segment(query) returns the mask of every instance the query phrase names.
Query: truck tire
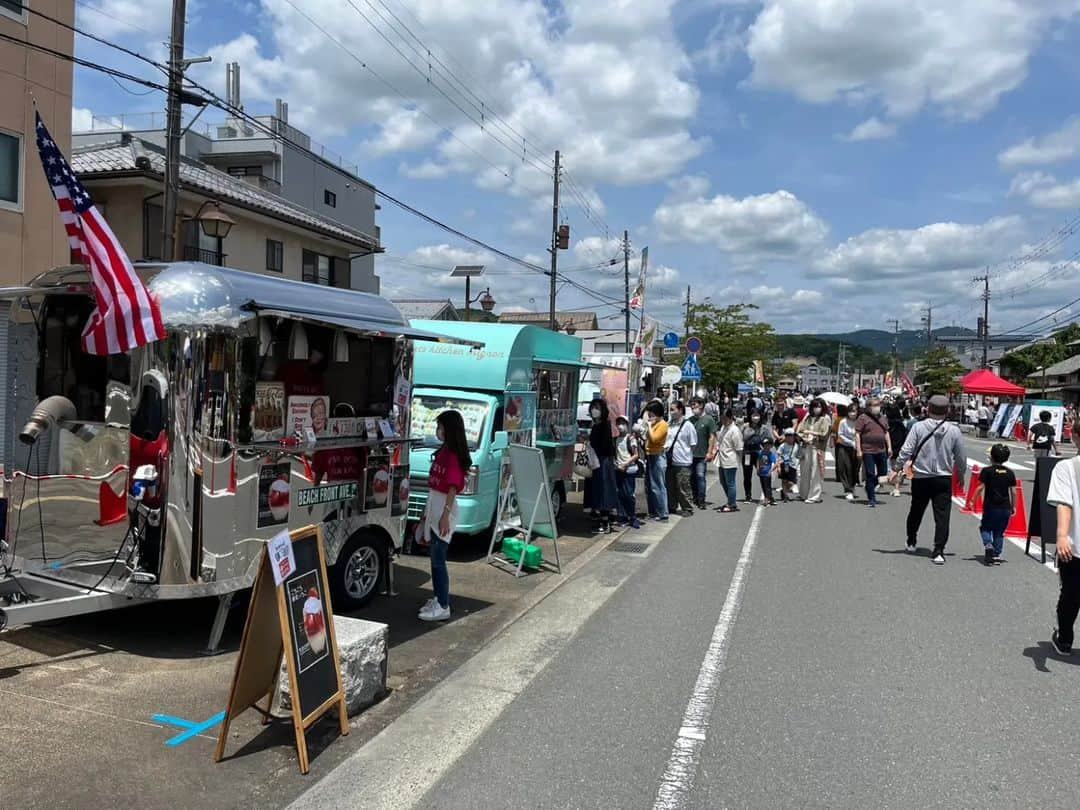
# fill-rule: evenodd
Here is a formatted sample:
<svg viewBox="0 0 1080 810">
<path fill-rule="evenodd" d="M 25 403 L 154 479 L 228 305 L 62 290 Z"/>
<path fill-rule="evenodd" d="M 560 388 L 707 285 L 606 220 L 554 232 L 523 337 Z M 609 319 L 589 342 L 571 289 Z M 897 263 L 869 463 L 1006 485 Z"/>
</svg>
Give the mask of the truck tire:
<svg viewBox="0 0 1080 810">
<path fill-rule="evenodd" d="M 566 501 L 566 497 L 564 485 L 563 481 L 557 481 L 551 489 L 551 507 L 553 516 L 557 519 L 560 516 L 562 508 Z"/>
<path fill-rule="evenodd" d="M 388 557 L 384 544 L 377 538 L 369 534 L 353 536 L 343 547 L 336 563 L 330 568 L 329 575 L 335 610 L 341 612 L 359 609 L 367 605 L 374 597 L 387 573 Z"/>
</svg>

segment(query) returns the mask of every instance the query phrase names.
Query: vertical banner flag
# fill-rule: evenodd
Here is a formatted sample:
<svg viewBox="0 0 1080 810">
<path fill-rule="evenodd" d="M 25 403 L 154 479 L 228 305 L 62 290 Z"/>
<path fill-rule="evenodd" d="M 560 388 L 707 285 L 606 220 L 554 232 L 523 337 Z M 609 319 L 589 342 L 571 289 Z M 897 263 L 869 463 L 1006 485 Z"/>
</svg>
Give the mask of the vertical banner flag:
<svg viewBox="0 0 1080 810">
<path fill-rule="evenodd" d="M 89 267 L 96 304 L 82 333 L 83 350 L 90 354 L 105 355 L 121 353 L 166 337 L 158 306 L 136 274 L 129 258 L 115 235 L 72 170 L 45 126 L 39 114 L 35 111 L 37 144 L 42 165 L 65 227 L 74 260 Z"/>
<path fill-rule="evenodd" d="M 656 321 L 643 316 L 641 328 L 639 332 L 638 342 L 635 347 L 635 356 L 639 359 L 648 359 L 652 353 L 652 348 L 656 340 L 658 329 L 658 325 Z"/>
<path fill-rule="evenodd" d="M 765 382 L 763 361 L 759 359 L 753 361 L 754 375 L 754 382 L 760 386 L 764 386 Z"/>
<path fill-rule="evenodd" d="M 638 282 L 630 301 L 630 307 L 633 309 L 643 309 L 644 303 L 645 279 L 646 274 L 649 248 L 647 246 L 643 248 L 641 256 L 641 265 Z"/>
</svg>

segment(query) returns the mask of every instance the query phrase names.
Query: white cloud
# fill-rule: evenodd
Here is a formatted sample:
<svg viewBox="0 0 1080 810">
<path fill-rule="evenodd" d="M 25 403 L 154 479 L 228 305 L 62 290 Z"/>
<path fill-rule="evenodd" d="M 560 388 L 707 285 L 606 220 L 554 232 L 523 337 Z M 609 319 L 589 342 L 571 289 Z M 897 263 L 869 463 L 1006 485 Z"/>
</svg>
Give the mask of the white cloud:
<svg viewBox="0 0 1080 810">
<path fill-rule="evenodd" d="M 84 132 L 91 131 L 93 127 L 93 121 L 94 115 L 92 110 L 84 108 L 73 107 L 72 112 L 72 132 Z"/>
<path fill-rule="evenodd" d="M 399 172 L 404 176 L 411 179 L 440 179 L 446 177 L 450 172 L 450 167 L 431 160 L 425 160 L 417 165 L 410 165 L 402 162 L 399 166 Z"/>
<path fill-rule="evenodd" d="M 851 142 L 857 142 L 892 138 L 897 133 L 897 124 L 882 121 L 876 117 L 872 117 L 857 125 L 843 140 Z"/>
<path fill-rule="evenodd" d="M 1029 57 L 1056 20 L 1070 17 L 1080 11 L 1077 0 L 956 0 L 946 3 L 933 0 L 764 0 L 764 7 L 749 31 L 747 51 L 754 67 L 749 81 L 753 87 L 788 91 L 804 101 L 817 104 L 845 100 L 856 103 L 880 102 L 893 117 L 909 117 L 930 105 L 960 120 L 978 118 L 997 105 L 1001 96 L 1019 86 L 1027 77 Z"/>
<path fill-rule="evenodd" d="M 681 193 L 664 201 L 656 210 L 653 220 L 666 241 L 681 241 L 702 245 L 713 245 L 743 263 L 805 256 L 821 246 L 828 231 L 827 225 L 808 205 L 789 192 L 784 190 L 738 199 L 724 194 L 706 198 L 700 182 L 682 183 L 680 188 L 683 193 L 688 187 L 700 193 L 694 198 Z"/>
<path fill-rule="evenodd" d="M 702 152 L 708 142 L 688 130 L 697 113 L 699 93 L 691 78 L 691 63 L 670 22 L 673 0 L 570 0 L 557 7 L 542 0 L 501 0 L 479 4 L 470 0 L 415 0 L 404 18 L 455 74 L 452 80 L 434 59 L 429 73 L 427 53 L 418 54 L 398 43 L 414 64 L 406 63 L 355 10 L 335 0 L 306 0 L 300 7 L 356 55 L 356 59 L 328 40 L 284 0 L 260 0 L 266 31 L 260 44 L 248 33 L 214 50 L 215 65 L 238 57 L 245 72 L 244 99 L 266 103 L 279 96 L 290 101 L 292 121 L 321 138 L 364 128 L 375 132 L 363 146 L 383 155 L 425 149 L 432 160 L 485 189 L 530 198 L 550 196 L 551 145 L 561 145 L 564 166 L 582 190 L 592 211 L 603 211 L 592 189 L 596 184 L 635 185 L 667 179 Z M 376 68 L 382 81 L 363 68 L 359 60 Z M 523 161 L 523 134 L 530 143 Z M 423 111 L 439 122 L 432 125 Z"/>
<path fill-rule="evenodd" d="M 1010 169 L 1047 165 L 1067 162 L 1080 158 L 1080 116 L 1071 116 L 1059 130 L 1040 137 L 1031 137 L 1002 151 L 998 156 L 998 160 L 1003 168 Z"/>
<path fill-rule="evenodd" d="M 850 238 L 828 251 L 812 265 L 808 275 L 828 279 L 829 286 L 850 295 L 877 296 L 883 300 L 893 296 L 888 308 L 895 309 L 897 297 L 918 297 L 923 300 L 936 294 L 955 293 L 970 287 L 971 272 L 999 261 L 1016 245 L 1022 235 L 1022 222 L 1018 216 L 994 218 L 982 224 L 935 223 L 915 229 L 873 229 Z"/>
<path fill-rule="evenodd" d="M 93 6 L 76 4 L 78 27 L 100 36 L 111 38 L 146 33 L 156 37 L 167 36 L 170 28 L 172 0 L 98 0 Z M 188 3 L 188 25 L 198 16 L 201 4 L 196 0 Z"/>
<path fill-rule="evenodd" d="M 1009 196 L 1026 198 L 1032 205 L 1040 208 L 1061 209 L 1080 207 L 1080 177 L 1066 182 L 1060 182 L 1052 175 L 1040 171 L 1019 173 L 1012 181 L 1009 192 Z"/>
</svg>

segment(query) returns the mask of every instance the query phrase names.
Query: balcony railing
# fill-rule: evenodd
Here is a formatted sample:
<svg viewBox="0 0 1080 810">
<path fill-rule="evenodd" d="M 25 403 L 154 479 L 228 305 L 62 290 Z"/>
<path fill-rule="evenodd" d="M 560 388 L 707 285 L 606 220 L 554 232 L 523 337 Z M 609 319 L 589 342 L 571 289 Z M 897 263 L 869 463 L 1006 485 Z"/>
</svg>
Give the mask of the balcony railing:
<svg viewBox="0 0 1080 810">
<path fill-rule="evenodd" d="M 224 266 L 226 257 L 224 253 L 188 246 L 184 246 L 184 259 L 187 261 L 195 261 L 217 266 Z"/>
</svg>

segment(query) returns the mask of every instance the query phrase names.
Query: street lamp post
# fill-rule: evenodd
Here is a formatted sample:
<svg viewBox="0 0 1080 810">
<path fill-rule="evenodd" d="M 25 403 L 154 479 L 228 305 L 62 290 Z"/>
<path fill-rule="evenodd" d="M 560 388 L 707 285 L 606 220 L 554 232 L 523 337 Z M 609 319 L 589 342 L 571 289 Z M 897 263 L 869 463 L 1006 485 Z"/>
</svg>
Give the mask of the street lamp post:
<svg viewBox="0 0 1080 810">
<path fill-rule="evenodd" d="M 459 265 L 454 267 L 451 273 L 451 277 L 465 277 L 465 321 L 470 320 L 471 290 L 471 278 L 478 277 L 483 274 L 484 266 L 480 265 Z M 493 298 L 491 301 L 491 307 L 495 306 Z M 485 302 L 485 310 L 490 311 Z M 491 293 L 485 291 L 489 298 Z"/>
<path fill-rule="evenodd" d="M 223 239 L 227 237 L 232 228 L 236 223 L 228 214 L 223 211 L 219 202 L 213 199 L 208 199 L 202 203 L 191 219 L 198 223 L 205 235 L 212 238 Z M 183 239 L 178 239 L 175 244 L 173 260 L 182 260 Z M 214 206 L 210 211 L 205 210 L 210 206 Z"/>
</svg>

